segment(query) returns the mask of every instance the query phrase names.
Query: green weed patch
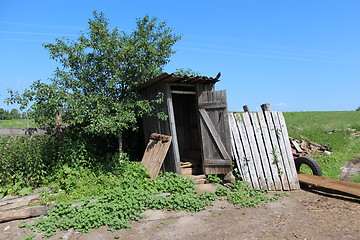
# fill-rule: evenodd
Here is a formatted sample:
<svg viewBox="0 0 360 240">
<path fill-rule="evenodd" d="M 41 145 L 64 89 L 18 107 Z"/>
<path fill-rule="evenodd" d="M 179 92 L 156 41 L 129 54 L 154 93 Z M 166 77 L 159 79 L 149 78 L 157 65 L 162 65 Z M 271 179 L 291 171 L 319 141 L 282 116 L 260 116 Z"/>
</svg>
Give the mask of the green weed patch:
<svg viewBox="0 0 360 240">
<path fill-rule="evenodd" d="M 37 219 L 33 225 L 22 224 L 21 227 L 28 227 L 43 232 L 43 237 L 49 237 L 54 235 L 57 230 L 65 230 L 73 228 L 83 232 L 88 232 L 92 229 L 106 225 L 110 231 L 122 228 L 131 228 L 130 221 L 138 220 L 144 217 L 141 213 L 147 209 L 161 209 L 178 211 L 183 210 L 194 212 L 201 211 L 207 206 L 211 205 L 213 201 L 220 197 L 224 197 L 235 205 L 241 207 L 255 207 L 262 203 L 277 200 L 277 196 L 267 196 L 266 191 L 254 190 L 248 188 L 241 182 L 235 182 L 232 191 L 219 185 L 218 189 L 215 193 L 209 192 L 202 194 L 197 193 L 194 189 L 195 181 L 174 173 L 167 173 L 155 179 L 150 179 L 148 173 L 141 163 L 124 161 L 112 177 L 106 179 L 109 175 L 104 176 L 93 174 L 91 175 L 88 169 L 75 170 L 64 180 L 68 186 L 65 189 L 54 194 L 45 194 L 42 198 L 44 202 L 56 201 L 58 203 L 48 216 Z M 72 196 L 77 191 L 83 193 L 88 191 L 87 198 L 85 202 L 80 206 L 71 206 L 71 202 L 85 200 L 79 196 L 78 200 Z M 83 184 L 85 175 L 89 175 L 87 181 L 93 182 L 93 187 L 88 184 Z M 69 176 L 74 174 L 80 176 L 78 179 L 79 183 L 75 184 L 76 180 Z M 163 193 L 169 193 L 171 196 L 163 197 L 157 196 Z M 98 179 L 103 179 L 107 182 L 98 182 Z M 93 191 L 94 188 L 98 188 L 98 191 Z M 68 202 L 68 198 L 73 199 Z M 95 198 L 95 201 L 89 201 Z"/>
</svg>

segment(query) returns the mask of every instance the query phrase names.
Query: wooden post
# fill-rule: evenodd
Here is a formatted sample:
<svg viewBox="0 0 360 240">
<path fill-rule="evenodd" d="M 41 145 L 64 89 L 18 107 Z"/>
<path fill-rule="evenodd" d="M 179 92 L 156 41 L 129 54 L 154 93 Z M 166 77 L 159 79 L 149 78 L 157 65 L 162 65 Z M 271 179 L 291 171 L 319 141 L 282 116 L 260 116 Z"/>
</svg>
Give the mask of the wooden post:
<svg viewBox="0 0 360 240">
<path fill-rule="evenodd" d="M 247 105 L 244 105 L 243 108 L 244 112 L 249 112 L 249 109 Z"/>
<path fill-rule="evenodd" d="M 271 111 L 270 107 L 270 103 L 265 103 L 261 105 L 262 112 L 263 110 L 264 112 L 267 111 Z"/>
<path fill-rule="evenodd" d="M 57 111 L 55 119 L 55 133 L 56 137 L 59 137 L 59 139 L 62 135 L 62 113 L 61 111 Z"/>
</svg>

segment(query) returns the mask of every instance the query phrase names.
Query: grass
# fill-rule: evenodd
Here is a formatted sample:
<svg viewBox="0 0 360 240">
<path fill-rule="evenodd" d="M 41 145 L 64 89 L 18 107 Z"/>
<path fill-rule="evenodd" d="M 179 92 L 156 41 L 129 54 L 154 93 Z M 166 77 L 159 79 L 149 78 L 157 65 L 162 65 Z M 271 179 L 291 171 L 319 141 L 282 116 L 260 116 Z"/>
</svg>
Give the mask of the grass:
<svg viewBox="0 0 360 240">
<path fill-rule="evenodd" d="M 0 127 L 5 128 L 32 128 L 37 127 L 35 123 L 32 119 L 14 119 L 10 120 L 0 120 Z"/>
<path fill-rule="evenodd" d="M 338 178 L 341 171 L 341 167 L 345 165 L 345 163 L 357 157 L 360 152 L 360 137 L 351 139 L 349 137 L 352 132 L 346 129 L 355 129 L 360 132 L 360 111 L 336 111 L 332 112 L 284 112 L 283 114 L 285 118 L 289 134 L 292 138 L 300 139 L 300 136 L 308 137 L 309 141 L 320 143 L 318 144 L 330 143 L 330 151 L 333 153 L 329 156 L 312 156 L 320 165 L 323 171 L 323 175 L 332 178 Z M 360 182 L 360 174 L 351 179 L 356 182 Z M 343 130 L 330 134 L 326 132 L 335 129 L 341 129 Z"/>
</svg>

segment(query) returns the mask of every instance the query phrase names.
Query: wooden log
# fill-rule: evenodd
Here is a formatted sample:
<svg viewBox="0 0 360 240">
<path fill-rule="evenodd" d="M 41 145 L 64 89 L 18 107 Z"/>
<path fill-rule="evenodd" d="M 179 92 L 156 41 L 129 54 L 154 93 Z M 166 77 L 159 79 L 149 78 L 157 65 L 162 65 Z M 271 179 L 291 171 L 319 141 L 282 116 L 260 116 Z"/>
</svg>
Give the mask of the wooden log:
<svg viewBox="0 0 360 240">
<path fill-rule="evenodd" d="M 3 222 L 8 222 L 8 221 L 24 219 L 29 218 L 36 217 L 47 214 L 54 206 L 33 206 L 35 207 L 22 208 L 24 209 L 11 210 L 0 212 L 0 223 Z"/>
<path fill-rule="evenodd" d="M 34 207 L 29 207 L 18 209 L 13 210 L 0 211 L 0 223 L 10 221 L 23 219 L 37 217 L 43 215 L 47 215 L 48 212 L 56 206 L 32 206 Z M 82 201 L 84 202 L 79 202 L 73 203 L 69 206 L 74 207 L 80 207 L 86 202 Z M 98 200 L 98 198 L 94 199 L 91 199 L 90 202 L 94 202 Z"/>
<path fill-rule="evenodd" d="M 50 189 L 43 187 L 44 188 L 35 189 L 33 194 L 28 195 L 24 196 L 7 196 L 2 199 L 0 199 L 0 211 L 4 211 L 16 208 L 27 206 L 32 202 L 39 199 L 39 196 L 40 192 L 45 191 L 50 191 Z"/>
<path fill-rule="evenodd" d="M 21 207 L 26 206 L 33 200 L 38 198 L 39 194 L 30 194 L 32 195 L 28 195 L 21 197 L 17 197 L 5 198 L 0 200 L 0 211 L 4 211 L 12 209 Z"/>
<path fill-rule="evenodd" d="M 298 178 L 300 183 L 305 185 L 310 188 L 326 192 L 334 193 L 353 197 L 360 198 L 360 183 L 355 183 L 337 180 L 321 176 L 317 176 L 304 173 L 298 173 Z"/>
<path fill-rule="evenodd" d="M 312 146 L 313 146 L 317 148 L 321 148 L 323 146 L 319 144 L 314 142 L 309 141 L 311 147 Z"/>
</svg>

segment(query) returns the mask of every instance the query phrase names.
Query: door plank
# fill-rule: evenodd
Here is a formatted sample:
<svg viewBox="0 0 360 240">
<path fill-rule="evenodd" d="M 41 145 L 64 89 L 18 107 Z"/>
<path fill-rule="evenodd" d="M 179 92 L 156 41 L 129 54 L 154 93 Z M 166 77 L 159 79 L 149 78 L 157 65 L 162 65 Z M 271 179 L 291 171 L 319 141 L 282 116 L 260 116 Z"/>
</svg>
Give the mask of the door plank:
<svg viewBox="0 0 360 240">
<path fill-rule="evenodd" d="M 200 114 L 212 137 L 220 151 L 221 154 L 224 159 L 230 159 L 230 157 L 222 142 L 220 137 L 207 113 L 205 109 L 199 109 Z"/>
<path fill-rule="evenodd" d="M 226 91 L 206 91 L 200 93 L 198 97 L 198 109 L 201 137 L 203 165 L 205 175 L 206 174 L 226 174 L 232 170 L 231 165 L 231 154 L 230 133 L 226 99 Z"/>
<path fill-rule="evenodd" d="M 142 163 L 149 172 L 150 172 L 151 178 L 156 178 L 164 161 L 165 158 L 171 143 L 172 138 L 173 137 L 160 134 L 152 133 L 149 142 L 146 148 L 142 161 Z"/>
</svg>

